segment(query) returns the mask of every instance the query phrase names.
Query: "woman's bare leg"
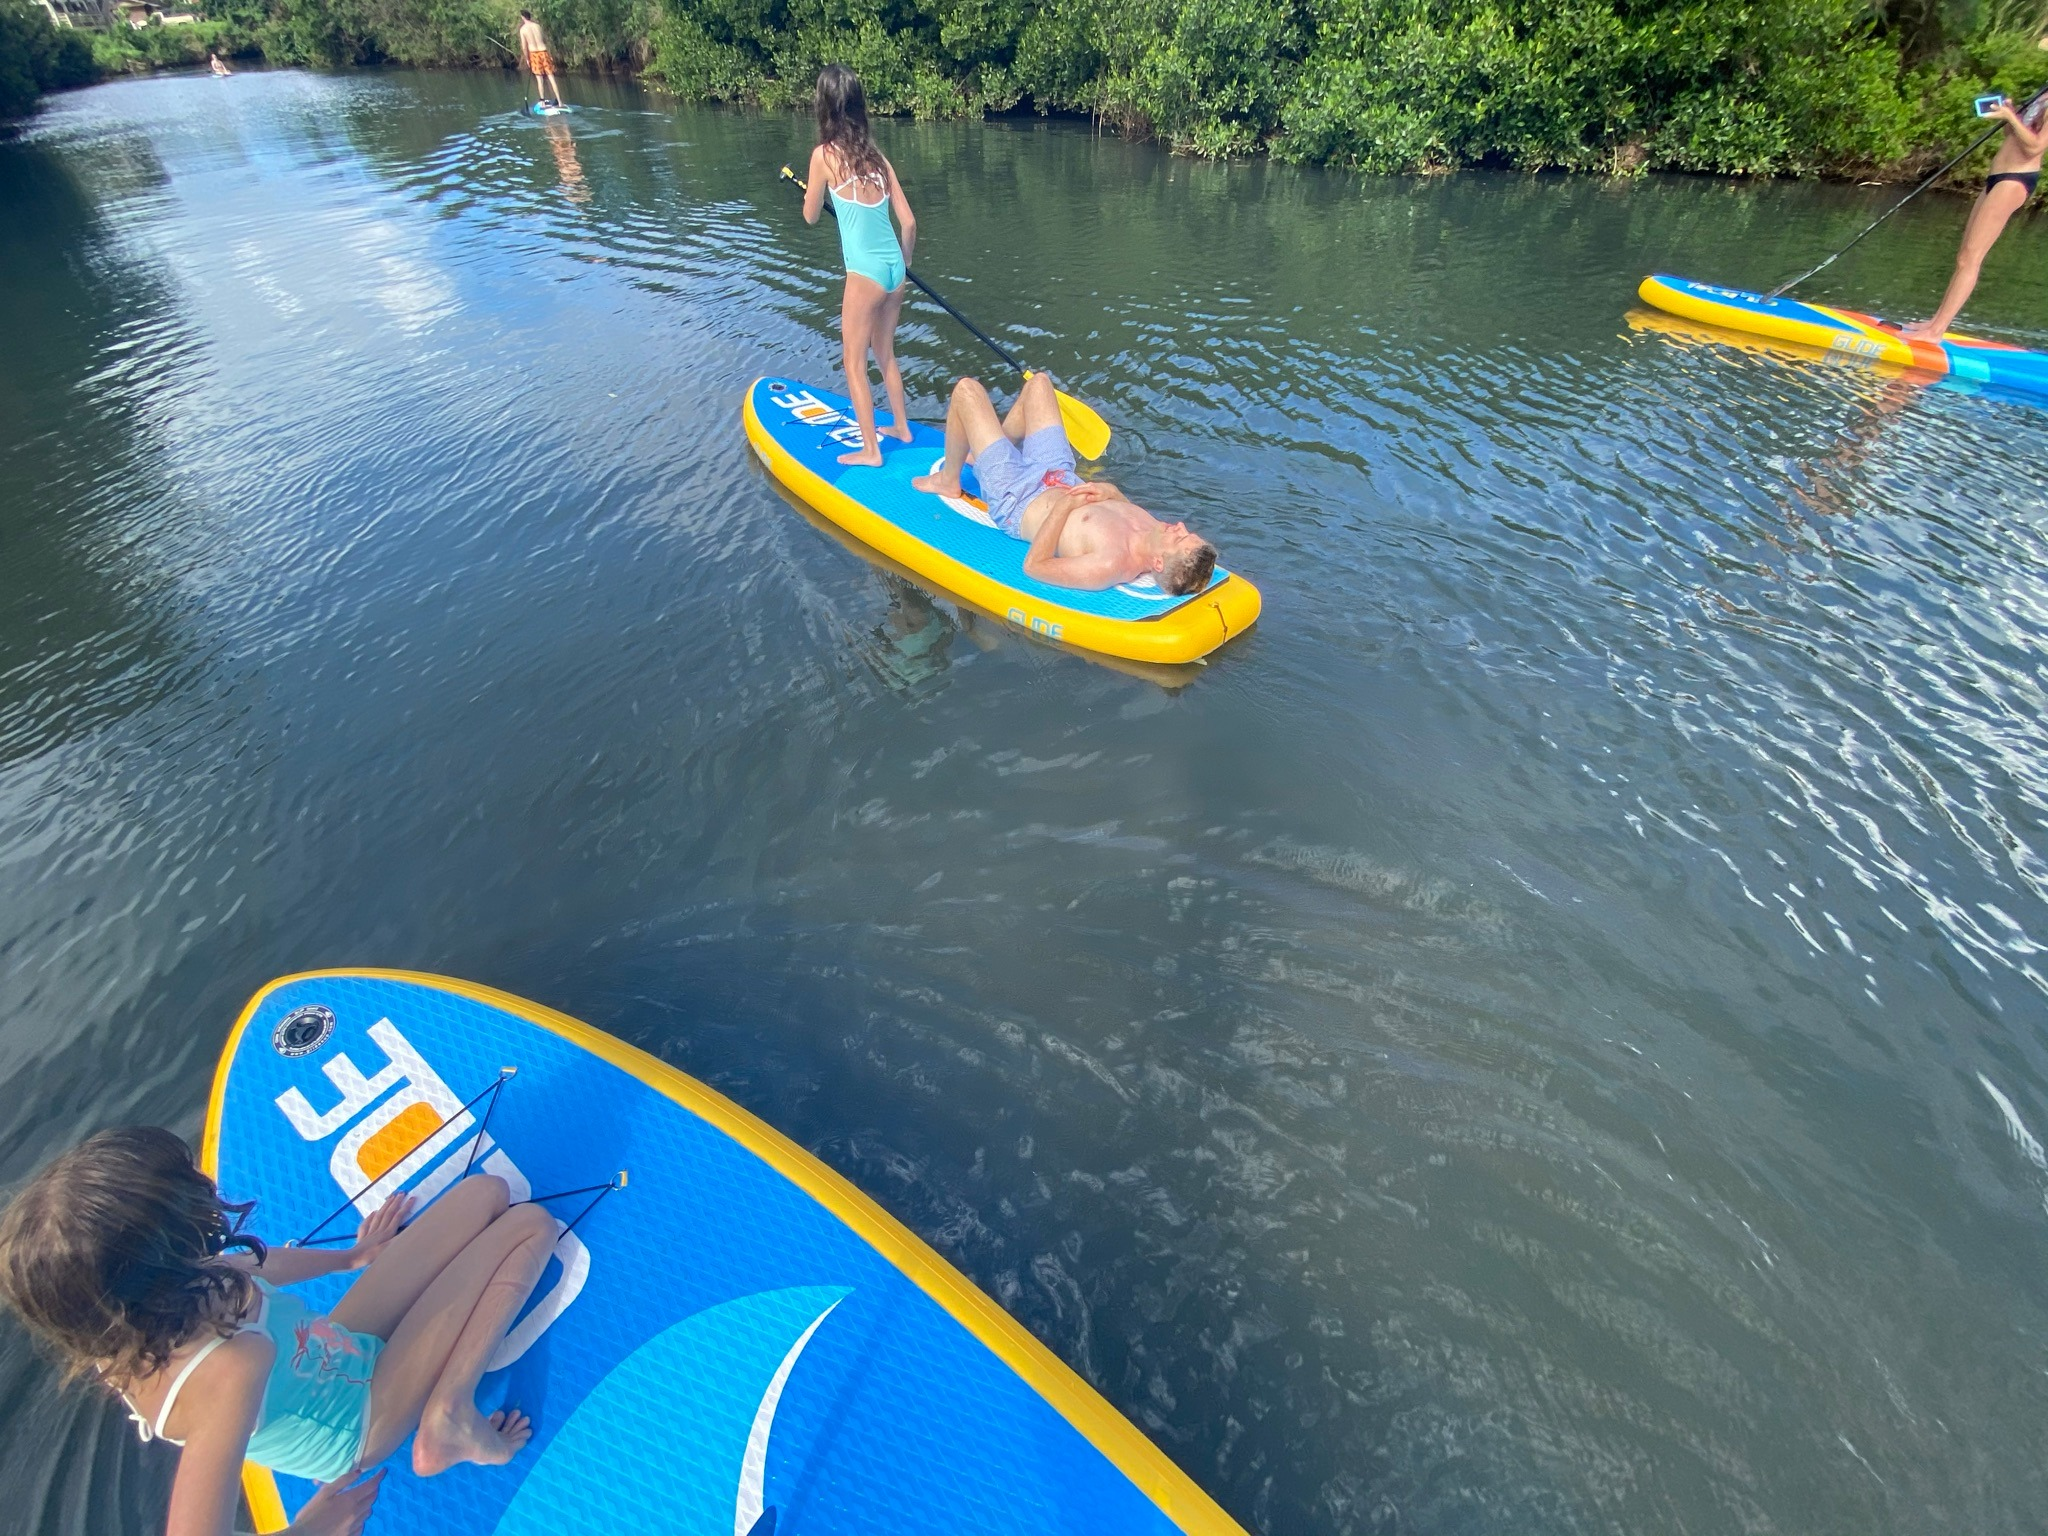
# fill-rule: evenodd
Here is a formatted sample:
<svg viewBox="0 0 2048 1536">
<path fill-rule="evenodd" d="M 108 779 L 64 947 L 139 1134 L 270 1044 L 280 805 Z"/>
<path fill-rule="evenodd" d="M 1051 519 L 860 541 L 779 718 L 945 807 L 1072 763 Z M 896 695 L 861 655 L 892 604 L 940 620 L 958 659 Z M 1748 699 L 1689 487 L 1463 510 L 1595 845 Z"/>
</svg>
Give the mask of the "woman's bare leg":
<svg viewBox="0 0 2048 1536">
<path fill-rule="evenodd" d="M 331 1314 L 335 1321 L 354 1331 L 389 1340 L 400 1322 L 449 1263 L 507 1210 L 509 1192 L 505 1181 L 491 1174 L 462 1179 L 394 1238 L 353 1283 Z"/>
<path fill-rule="evenodd" d="M 894 347 L 895 334 L 907 289 L 900 286 L 897 290 L 886 295 L 878 309 L 871 342 L 877 363 L 881 371 L 894 422 L 888 435 L 905 442 L 912 441 L 913 433 L 908 418 L 906 397 Z"/>
<path fill-rule="evenodd" d="M 876 429 L 873 396 L 868 376 L 867 359 L 879 310 L 887 294 L 871 278 L 848 272 L 842 310 L 843 361 L 848 390 L 862 437 L 862 448 L 839 455 L 841 464 L 878 466 L 883 462 Z"/>
<path fill-rule="evenodd" d="M 362 1461 L 367 1466 L 386 1457 L 416 1429 L 412 1462 L 419 1475 L 430 1476 L 460 1462 L 501 1463 L 510 1459 L 532 1435 L 525 1415 L 512 1410 L 485 1418 L 475 1408 L 474 1393 L 485 1366 L 542 1273 L 561 1228 L 541 1206 L 516 1206 L 488 1225 L 435 1276 L 395 1328 L 373 1371 L 370 1392 L 370 1422 Z"/>
<path fill-rule="evenodd" d="M 2000 182 L 1980 195 L 1970 214 L 1957 257 L 1955 269 L 1938 311 L 1926 321 L 1902 328 L 1905 335 L 1925 339 L 1938 339 L 1954 322 L 1974 290 L 1984 260 L 2012 215 L 2026 205 L 2029 194 L 2023 183 Z"/>
</svg>

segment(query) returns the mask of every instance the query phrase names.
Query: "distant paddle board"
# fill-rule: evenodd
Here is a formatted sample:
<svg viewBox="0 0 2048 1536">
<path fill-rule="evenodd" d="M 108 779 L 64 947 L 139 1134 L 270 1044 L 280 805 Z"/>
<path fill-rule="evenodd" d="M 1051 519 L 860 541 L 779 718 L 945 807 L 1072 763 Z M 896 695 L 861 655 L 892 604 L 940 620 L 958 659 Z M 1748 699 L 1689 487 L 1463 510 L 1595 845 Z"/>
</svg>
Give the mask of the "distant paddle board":
<svg viewBox="0 0 2048 1536">
<path fill-rule="evenodd" d="M 1915 369 L 1970 384 L 2017 392 L 2048 403 L 2048 354 L 1950 332 L 1939 341 L 1908 338 L 1891 322 L 1855 311 L 1704 284 L 1669 275 L 1654 275 L 1643 280 L 1638 292 L 1644 301 L 1665 312 L 1750 334 L 1817 347 L 1835 355 Z"/>
<path fill-rule="evenodd" d="M 536 102 L 531 104 L 528 109 L 533 115 L 541 116 L 565 115 L 575 109 L 567 105 Z"/>
<path fill-rule="evenodd" d="M 348 970 L 290 976 L 259 991 L 233 1029 L 216 1073 L 203 1156 L 229 1198 L 259 1201 L 251 1227 L 271 1240 L 347 1238 L 361 1219 L 401 1188 L 428 1204 L 472 1169 L 505 1178 L 516 1198 L 538 1197 L 566 1224 L 533 1299 L 500 1348 L 478 1396 L 485 1408 L 515 1403 L 535 1418 L 535 1438 L 509 1466 L 414 1477 L 406 1450 L 390 1459 L 372 1528 L 448 1536 L 549 1536 L 592 1530 L 651 1536 L 931 1536 L 1115 1532 L 1146 1536 L 1244 1536 L 1224 1512 L 1073 1372 L 906 1228 L 796 1144 L 670 1065 L 559 1013 L 477 985 L 404 972 Z M 281 1531 L 314 1486 L 250 1466 L 243 1483 L 259 1532 Z M 320 1308 L 333 1305 L 350 1277 L 330 1276 L 300 1289 Z M 599 1193 L 623 1169 L 625 1188 Z"/>
<path fill-rule="evenodd" d="M 1024 574 L 1025 543 L 996 529 L 988 519 L 970 466 L 963 476 L 963 497 L 943 498 L 913 489 L 911 479 L 934 470 L 944 457 L 944 432 L 915 422 L 910 444 L 883 438 L 884 463 L 879 468 L 841 465 L 838 456 L 861 445 L 850 401 L 829 389 L 766 377 L 749 387 L 742 406 L 746 436 L 771 474 L 804 504 L 930 584 L 1044 638 L 1134 661 L 1175 664 L 1199 659 L 1251 626 L 1261 612 L 1261 595 L 1246 579 L 1218 566 L 1204 592 L 1174 596 L 1149 579 L 1093 593 L 1052 586 Z"/>
</svg>

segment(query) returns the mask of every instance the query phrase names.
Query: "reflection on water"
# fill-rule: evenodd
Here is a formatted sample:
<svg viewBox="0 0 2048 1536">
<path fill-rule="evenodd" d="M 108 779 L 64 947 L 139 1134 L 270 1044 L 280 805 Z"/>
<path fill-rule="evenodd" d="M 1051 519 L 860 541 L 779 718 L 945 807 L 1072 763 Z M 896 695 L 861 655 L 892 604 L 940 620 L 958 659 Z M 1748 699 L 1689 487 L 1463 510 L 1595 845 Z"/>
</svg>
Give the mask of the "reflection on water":
<svg viewBox="0 0 2048 1536">
<path fill-rule="evenodd" d="M 558 118 L 543 119 L 544 127 L 555 162 L 562 194 L 571 202 L 580 204 L 589 202 L 590 194 L 576 149 L 574 138 L 567 125 Z"/>
<path fill-rule="evenodd" d="M 1644 271 L 1766 286 L 1848 236 L 1885 194 L 1855 188 L 1486 176 L 1388 181 L 1180 161 L 1061 124 L 885 125 L 921 222 L 920 268 L 974 316 L 1106 411 L 1118 434 L 1106 472 L 1207 532 L 1268 597 L 1261 625 L 1203 667 L 1161 679 L 1039 646 L 873 562 L 795 512 L 746 458 L 738 393 L 758 372 L 833 375 L 836 246 L 801 222 L 774 172 L 808 147 L 802 118 L 689 111 L 601 86 L 573 118 L 533 119 L 509 78 L 378 73 L 136 81 L 63 98 L 0 155 L 0 264 L 14 306 L 0 478 L 0 1060 L 9 1178 L 90 1126 L 139 1116 L 197 1130 L 210 1063 L 239 1002 L 267 976 L 320 963 L 400 964 L 482 978 L 582 1015 L 708 1078 L 873 1191 L 1086 1375 L 1246 1522 L 1269 1532 L 2029 1530 L 2036 1524 L 2048 1115 L 2044 442 L 2037 408 L 1626 321 Z M 46 1413 L 48 1380 L 5 1335 L 0 1475 L 38 1532 L 148 1527 L 165 1470 L 83 1396 Z M 1814 298 L 1920 313 L 1944 282 L 1963 205 L 1922 198 L 1827 274 Z M 2047 286 L 2025 221 L 1993 253 L 1972 325 L 2037 343 Z M 923 307 L 902 337 L 917 410 L 987 359 Z"/>
</svg>

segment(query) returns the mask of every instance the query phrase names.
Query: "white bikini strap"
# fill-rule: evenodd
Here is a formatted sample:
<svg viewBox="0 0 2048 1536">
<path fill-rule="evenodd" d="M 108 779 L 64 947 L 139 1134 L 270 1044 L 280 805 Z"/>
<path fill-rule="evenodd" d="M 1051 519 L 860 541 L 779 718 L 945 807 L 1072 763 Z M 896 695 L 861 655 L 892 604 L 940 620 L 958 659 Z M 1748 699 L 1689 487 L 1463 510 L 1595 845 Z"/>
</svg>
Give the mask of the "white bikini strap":
<svg viewBox="0 0 2048 1536">
<path fill-rule="evenodd" d="M 255 1318 L 240 1322 L 233 1335 L 217 1335 L 195 1351 L 175 1375 L 163 1400 L 154 1424 L 145 1419 L 125 1392 L 119 1393 L 144 1443 L 164 1437 L 164 1428 L 182 1389 L 193 1372 L 215 1349 L 246 1332 L 261 1330 L 267 1318 L 270 1298 L 266 1289 L 261 1295 Z"/>
<path fill-rule="evenodd" d="M 876 172 L 855 172 L 850 173 L 837 183 L 832 184 L 830 190 L 848 201 L 858 201 L 858 199 L 847 198 L 843 188 L 874 184 L 882 190 L 886 200 L 887 188 L 887 179 L 883 174 Z"/>
<path fill-rule="evenodd" d="M 183 1387 L 196 1368 L 208 1358 L 213 1351 L 228 1341 L 228 1336 L 217 1335 L 194 1352 L 174 1377 L 161 1405 L 154 1424 L 150 1426 L 151 1434 L 145 1435 L 143 1439 L 164 1438 L 164 1430 L 169 1416 Z"/>
</svg>

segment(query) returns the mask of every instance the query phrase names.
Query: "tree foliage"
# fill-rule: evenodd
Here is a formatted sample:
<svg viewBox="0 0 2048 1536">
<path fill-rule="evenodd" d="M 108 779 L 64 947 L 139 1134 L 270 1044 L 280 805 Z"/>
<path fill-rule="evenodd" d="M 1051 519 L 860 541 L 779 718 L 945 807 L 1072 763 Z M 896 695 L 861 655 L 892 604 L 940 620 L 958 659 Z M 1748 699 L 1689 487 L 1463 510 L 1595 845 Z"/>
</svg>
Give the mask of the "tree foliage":
<svg viewBox="0 0 2048 1536">
<path fill-rule="evenodd" d="M 1020 110 L 1078 113 L 1206 155 L 1253 154 L 1381 172 L 1446 170 L 1477 163 L 1608 172 L 1661 168 L 1737 174 L 1908 172 L 1961 145 L 1980 127 L 1968 104 L 1987 88 L 2023 97 L 2048 77 L 2048 56 L 2035 48 L 2045 0 L 1859 0 L 529 0 L 564 68 L 641 68 L 652 83 L 689 98 L 787 107 L 807 102 L 819 67 L 836 60 L 860 72 L 875 111 L 941 118 Z M 206 45 L 310 65 L 508 66 L 520 0 L 211 0 Z M 7 61 L 45 57 L 52 31 L 29 0 L 0 0 L 0 104 L 20 98 L 36 67 Z M 186 61 L 199 29 L 156 29 L 103 41 L 106 68 L 150 67 Z"/>
<path fill-rule="evenodd" d="M 44 92 L 84 84 L 98 77 L 89 40 L 78 32 L 54 26 L 45 10 L 31 0 L 0 0 L 0 119 L 18 117 L 30 111 Z"/>
</svg>

